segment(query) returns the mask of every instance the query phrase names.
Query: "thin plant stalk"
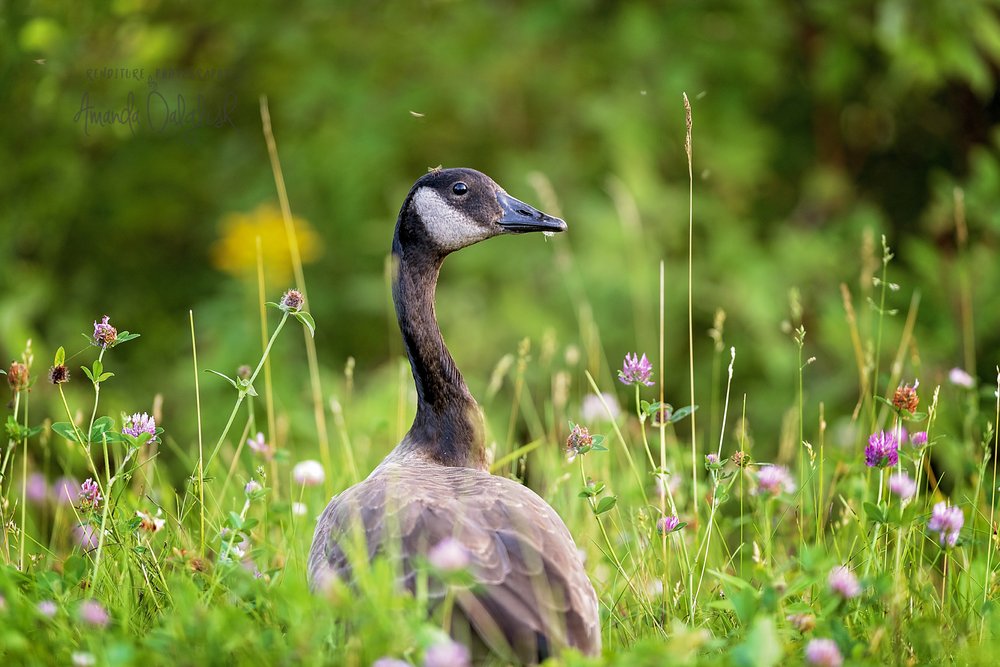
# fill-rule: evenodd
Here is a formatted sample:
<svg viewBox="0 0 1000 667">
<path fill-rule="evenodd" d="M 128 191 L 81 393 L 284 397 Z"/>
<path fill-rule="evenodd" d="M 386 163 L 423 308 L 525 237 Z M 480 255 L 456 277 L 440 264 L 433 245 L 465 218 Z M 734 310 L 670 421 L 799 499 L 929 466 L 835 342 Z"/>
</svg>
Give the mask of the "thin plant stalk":
<svg viewBox="0 0 1000 667">
<path fill-rule="evenodd" d="M 887 267 L 893 256 L 888 247 L 885 235 L 882 235 L 883 256 L 882 261 L 882 274 L 880 284 L 880 300 L 878 310 L 878 321 L 876 343 L 874 353 L 874 362 L 872 388 L 871 405 L 870 431 L 874 431 L 877 421 L 877 397 L 879 390 L 879 372 L 885 310 L 886 293 L 888 288 L 887 275 Z"/>
<path fill-rule="evenodd" d="M 297 290 L 302 293 L 305 303 L 309 303 L 300 251 L 275 140 L 272 129 L 267 98 L 263 94 L 260 98 L 260 110 L 263 131 L 277 191 L 291 257 Z M 310 377 L 310 385 L 313 403 L 313 409 L 319 443 L 321 460 L 326 470 L 332 470 L 330 447 L 315 340 L 311 333 L 304 329 L 304 333 Z M 325 485 L 327 494 L 332 494 L 332 475 L 327 475 Z"/>
<path fill-rule="evenodd" d="M 644 504 L 648 502 L 648 499 L 642 477 L 635 463 L 625 439 L 613 415 L 614 414 L 610 408 L 589 371 L 584 372 L 595 394 L 609 416 L 613 428 L 625 454 L 629 464 L 643 497 Z"/>
<path fill-rule="evenodd" d="M 204 453 L 203 446 L 199 375 L 197 356 L 197 349 L 193 314 L 193 310 L 189 310 L 189 318 L 192 346 L 192 354 L 195 389 L 197 424 L 198 446 L 198 482 L 200 513 L 200 554 L 205 555 L 205 529 L 204 470 Z"/>
<path fill-rule="evenodd" d="M 718 472 L 713 469 L 712 474 L 713 485 L 711 509 L 703 543 L 703 554 L 701 548 L 696 552 L 695 565 L 701 562 L 701 567 L 697 587 L 692 598 L 692 604 L 690 616 L 693 622 L 695 614 L 694 604 L 698 599 L 705 572 L 713 531 L 714 519 L 719 505 L 718 498 L 718 490 L 720 483 Z M 720 428 L 719 442 L 717 456 L 721 462 L 722 448 L 724 439 L 735 359 L 735 347 L 731 347 L 731 361 L 728 368 L 728 378 L 724 403 L 722 422 Z"/>
<path fill-rule="evenodd" d="M 664 312 L 665 298 L 665 264 L 662 259 L 659 264 L 659 349 L 659 404 L 664 405 L 665 395 L 664 354 L 665 326 Z M 668 600 L 669 558 L 667 543 L 667 536 L 663 535 L 661 539 L 661 557 L 664 564 L 661 581 L 665 608 Z M 659 458 L 661 475 L 666 469 L 666 422 L 661 418 L 658 425 L 659 435 Z M 665 494 L 659 494 L 661 516 L 666 514 Z M 666 480 L 660 477 L 660 484 L 666 486 Z"/>
<path fill-rule="evenodd" d="M 268 331 L 264 267 L 261 236 L 257 235 L 256 240 L 257 272 L 261 350 L 266 349 L 268 338 L 267 329 Z M 268 428 L 268 442 L 276 447 L 276 424 L 270 358 L 265 360 L 264 369 L 264 389 L 265 405 Z M 275 500 L 279 499 L 280 491 L 276 460 L 272 459 L 270 463 L 273 495 Z"/>
<path fill-rule="evenodd" d="M 237 399 L 226 425 L 215 446 L 208 460 L 204 465 L 204 469 L 208 469 L 214 460 L 226 438 L 245 397 L 246 393 L 241 391 Z M 286 322 L 288 317 L 288 312 L 283 312 L 282 317 L 271 336 L 260 360 L 249 380 L 249 385 L 252 386 L 254 381 L 260 372 L 278 335 Z"/>
<path fill-rule="evenodd" d="M 694 358 L 693 344 L 693 157 L 692 108 L 685 92 L 683 98 L 686 123 L 685 148 L 689 178 L 689 228 L 688 261 L 688 316 L 690 405 L 695 406 Z M 694 515 L 698 513 L 697 449 L 696 442 L 696 431 L 695 410 L 690 413 L 691 423 L 691 452 L 692 492 Z"/>
<path fill-rule="evenodd" d="M 22 478 L 21 501 L 21 534 L 19 554 L 19 567 L 22 572 L 25 571 L 25 562 L 24 564 L 27 531 L 26 526 L 27 472 L 28 455 L 27 448 L 28 417 L 29 409 L 30 395 L 26 395 L 24 406 L 23 427 L 23 436 L 21 440 L 22 460 Z"/>
<path fill-rule="evenodd" d="M 992 538 L 995 517 L 997 484 L 997 460 L 1000 453 L 1000 366 L 997 366 L 997 388 L 995 410 L 995 419 L 992 482 L 990 504 L 990 518 L 987 533 Z M 987 539 L 987 552 L 985 574 L 983 579 L 984 583 L 983 600 L 984 605 L 988 602 L 990 582 L 992 575 L 992 567 L 993 539 Z M 985 627 L 985 613 L 981 619 L 980 638 L 982 638 Z"/>
</svg>

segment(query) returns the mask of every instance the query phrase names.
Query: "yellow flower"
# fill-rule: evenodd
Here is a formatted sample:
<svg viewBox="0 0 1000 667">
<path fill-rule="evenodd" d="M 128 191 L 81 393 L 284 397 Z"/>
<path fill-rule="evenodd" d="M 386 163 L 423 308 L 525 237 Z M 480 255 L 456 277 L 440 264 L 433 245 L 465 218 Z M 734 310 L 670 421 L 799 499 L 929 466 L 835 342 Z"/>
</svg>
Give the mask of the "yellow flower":
<svg viewBox="0 0 1000 667">
<path fill-rule="evenodd" d="M 212 248 L 212 262 L 215 267 L 238 277 L 254 276 L 256 272 L 257 262 L 256 240 L 259 235 L 261 242 L 261 250 L 266 274 L 270 282 L 285 283 L 292 277 L 292 258 L 287 234 L 281 212 L 271 204 L 261 204 L 250 213 L 229 213 L 221 221 L 221 235 Z M 302 262 L 307 263 L 317 260 L 321 253 L 321 243 L 318 236 L 306 220 L 293 216 L 293 225 Z"/>
</svg>

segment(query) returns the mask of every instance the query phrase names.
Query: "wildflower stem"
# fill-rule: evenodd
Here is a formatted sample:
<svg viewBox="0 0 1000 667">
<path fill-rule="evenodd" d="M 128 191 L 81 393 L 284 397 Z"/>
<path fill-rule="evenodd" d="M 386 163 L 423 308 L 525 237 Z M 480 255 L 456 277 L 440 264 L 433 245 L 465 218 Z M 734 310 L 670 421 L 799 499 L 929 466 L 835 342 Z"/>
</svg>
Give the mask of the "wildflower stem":
<svg viewBox="0 0 1000 667">
<path fill-rule="evenodd" d="M 58 391 L 69 421 L 73 428 L 74 432 L 81 443 L 84 443 L 83 437 L 75 421 L 65 396 L 62 384 L 56 384 Z"/>
<path fill-rule="evenodd" d="M 106 438 L 102 435 L 105 466 L 105 470 L 107 477 L 107 484 L 103 490 L 103 500 L 102 515 L 98 540 L 91 580 L 92 586 L 96 586 L 103 549 L 107 524 L 107 520 L 110 506 L 113 481 L 109 460 L 107 444 Z M 99 477 L 95 469 L 95 481 L 99 484 Z"/>
<path fill-rule="evenodd" d="M 27 448 L 28 419 L 30 394 L 25 399 L 21 448 L 22 460 L 21 519 L 19 562 L 19 567 L 22 572 L 26 570 L 24 561 L 26 540 L 27 536 L 26 526 L 27 472 L 28 455 Z"/>
<path fill-rule="evenodd" d="M 643 497 L 644 504 L 648 504 L 648 499 L 645 488 L 645 485 L 632 456 L 626 441 L 616 421 L 612 417 L 611 422 L 613 428 L 625 454 Z M 585 374 L 594 392 L 609 415 L 614 415 L 589 371 L 586 369 Z"/>
<path fill-rule="evenodd" d="M 89 449 L 92 442 L 92 435 L 93 427 L 98 407 L 100 391 L 100 383 L 96 376 L 93 383 L 95 394 L 94 403 L 87 433 L 87 448 Z M 107 348 L 106 347 L 102 347 L 97 360 L 102 363 L 104 354 Z"/>
<path fill-rule="evenodd" d="M 876 522 L 872 543 L 868 560 L 866 562 L 865 575 L 867 576 L 871 568 L 872 561 L 877 558 L 876 554 L 877 544 L 880 532 L 881 522 Z M 884 478 L 884 468 L 879 467 L 879 470 L 877 507 L 881 508 L 883 496 Z"/>
<path fill-rule="evenodd" d="M 209 468 L 220 450 L 222 445 L 225 440 L 246 395 L 246 392 L 240 392 L 226 425 L 211 454 L 208 460 L 204 465 L 204 471 Z M 282 317 L 271 336 L 259 362 L 249 380 L 249 385 L 252 386 L 254 381 L 261 370 L 279 333 L 282 329 L 288 318 L 288 313 L 284 311 Z"/>
<path fill-rule="evenodd" d="M 644 447 L 651 469 L 655 469 L 656 465 L 651 453 L 647 438 L 645 424 L 645 419 L 641 409 L 640 390 L 639 383 L 635 383 L 635 399 L 636 413 L 640 423 L 640 429 Z M 657 410 L 658 414 L 662 410 L 662 406 Z"/>
<path fill-rule="evenodd" d="M 199 554 L 204 557 L 205 551 L 205 514 L 204 491 L 204 458 L 200 396 L 200 388 L 197 355 L 197 349 L 193 313 L 189 308 L 189 321 L 192 344 L 192 354 L 195 388 L 197 423 L 198 445 L 198 482 L 200 513 L 200 549 Z"/>
<path fill-rule="evenodd" d="M 1000 455 L 1000 366 L 997 366 L 997 386 L 995 416 L 993 460 L 993 469 L 990 504 L 990 517 L 987 529 L 987 548 L 986 569 L 984 579 L 984 605 L 988 602 L 990 582 L 992 575 L 992 558 L 994 538 L 997 483 L 997 460 Z M 980 636 L 982 636 L 985 626 L 985 613 L 981 618 Z"/>
<path fill-rule="evenodd" d="M 798 358 L 798 388 L 797 386 L 799 439 L 798 448 L 800 472 L 799 476 L 801 487 L 799 494 L 799 514 L 797 522 L 799 530 L 800 548 L 804 550 L 805 544 L 804 533 L 806 490 L 805 460 L 807 456 L 805 450 L 804 427 L 803 355 L 805 328 L 800 326 L 801 337 L 797 337 Z"/>
</svg>

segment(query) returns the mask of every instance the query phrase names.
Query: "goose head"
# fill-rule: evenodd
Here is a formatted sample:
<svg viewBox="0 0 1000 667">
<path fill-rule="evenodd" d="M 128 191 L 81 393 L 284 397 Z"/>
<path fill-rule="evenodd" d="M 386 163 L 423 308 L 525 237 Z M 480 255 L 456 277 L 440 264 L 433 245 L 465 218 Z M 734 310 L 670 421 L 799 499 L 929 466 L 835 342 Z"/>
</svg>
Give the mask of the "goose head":
<svg viewBox="0 0 1000 667">
<path fill-rule="evenodd" d="M 443 255 L 495 236 L 539 231 L 551 233 L 564 231 L 568 228 L 563 220 L 546 214 L 511 196 L 488 176 L 476 170 L 464 168 L 435 170 L 421 177 L 414 185 L 401 210 L 397 231 L 398 239 L 402 245 L 418 245 Z"/>
</svg>

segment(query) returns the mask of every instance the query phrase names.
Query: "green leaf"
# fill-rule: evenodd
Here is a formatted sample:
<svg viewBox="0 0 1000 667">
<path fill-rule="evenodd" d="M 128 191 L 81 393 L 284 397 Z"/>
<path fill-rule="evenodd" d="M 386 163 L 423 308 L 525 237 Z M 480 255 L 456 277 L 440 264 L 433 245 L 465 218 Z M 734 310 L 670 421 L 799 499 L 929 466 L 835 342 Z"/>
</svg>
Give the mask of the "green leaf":
<svg viewBox="0 0 1000 667">
<path fill-rule="evenodd" d="M 311 336 L 315 337 L 315 321 L 311 314 L 305 311 L 297 311 L 297 312 L 290 313 L 300 322 L 309 329 Z"/>
<path fill-rule="evenodd" d="M 91 440 L 93 441 L 98 439 L 106 432 L 112 429 L 114 425 L 114 420 L 107 416 L 102 416 L 95 421 L 91 430 Z"/>
<path fill-rule="evenodd" d="M 90 380 L 93 384 L 95 382 L 93 374 L 89 368 L 85 366 L 81 366 L 81 368 L 84 373 Z"/>
<path fill-rule="evenodd" d="M 79 443 L 80 441 L 76 434 L 74 427 L 70 422 L 56 422 L 51 425 L 51 430 L 70 441 Z"/>
<path fill-rule="evenodd" d="M 751 630 L 747 635 L 746 640 L 731 652 L 733 663 L 739 667 L 774 667 L 782 662 L 784 645 L 773 617 L 761 615 L 755 619 Z"/>
<path fill-rule="evenodd" d="M 593 511 L 595 516 L 605 513 L 614 508 L 617 502 L 617 496 L 609 496 L 601 499 Z"/>
<path fill-rule="evenodd" d="M 94 360 L 92 367 L 92 372 L 94 377 L 98 377 L 102 374 L 104 369 L 103 364 L 100 360 Z"/>
<path fill-rule="evenodd" d="M 880 395 L 876 395 L 878 396 L 875 396 L 876 400 L 894 409 L 896 409 L 892 402 L 884 397 Z"/>
<path fill-rule="evenodd" d="M 88 568 L 87 562 L 80 555 L 73 555 L 66 559 L 63 563 L 62 569 L 64 581 L 68 588 L 74 587 L 82 580 L 86 573 Z"/>
<path fill-rule="evenodd" d="M 234 389 L 240 390 L 240 388 L 235 380 L 220 372 L 212 369 L 205 369 L 204 373 L 205 372 L 213 374 L 218 376 L 224 379 L 232 385 Z"/>
<path fill-rule="evenodd" d="M 606 487 L 605 483 L 601 482 L 598 482 L 591 485 L 584 486 L 579 494 L 579 497 L 584 498 L 589 498 L 594 497 L 603 492 Z"/>
<path fill-rule="evenodd" d="M 670 414 L 673 409 L 670 404 L 657 401 L 658 402 L 649 403 L 645 401 L 642 401 L 642 411 L 650 417 L 654 417 L 665 408 L 667 413 Z"/>
<path fill-rule="evenodd" d="M 887 521 L 884 511 L 871 502 L 864 502 L 863 507 L 867 516 L 877 523 L 886 523 Z"/>
<path fill-rule="evenodd" d="M 105 372 L 99 376 L 97 381 L 100 383 L 105 381 L 110 378 L 114 376 L 114 373 L 110 372 Z"/>
<path fill-rule="evenodd" d="M 230 528 L 237 530 L 241 530 L 244 525 L 244 521 L 237 512 L 230 511 L 228 515 L 228 520 L 227 522 Z"/>
<path fill-rule="evenodd" d="M 118 335 L 112 347 L 117 346 L 141 336 L 137 333 L 133 333 L 126 331 L 121 331 Z"/>
<path fill-rule="evenodd" d="M 694 405 L 692 406 L 686 406 L 679 408 L 670 416 L 669 423 L 676 423 L 685 418 L 697 410 L 699 406 Z"/>
<path fill-rule="evenodd" d="M 64 347 L 60 346 L 57 350 L 55 354 L 54 361 L 54 366 L 64 365 L 65 361 L 65 352 Z"/>
<path fill-rule="evenodd" d="M 269 302 L 265 302 L 265 306 L 273 308 L 280 310 L 283 310 L 280 304 L 273 302 L 267 301 Z"/>
<path fill-rule="evenodd" d="M 603 445 L 607 438 L 603 435 L 592 435 L 592 442 L 590 448 L 594 451 L 608 451 L 608 448 Z"/>
</svg>

